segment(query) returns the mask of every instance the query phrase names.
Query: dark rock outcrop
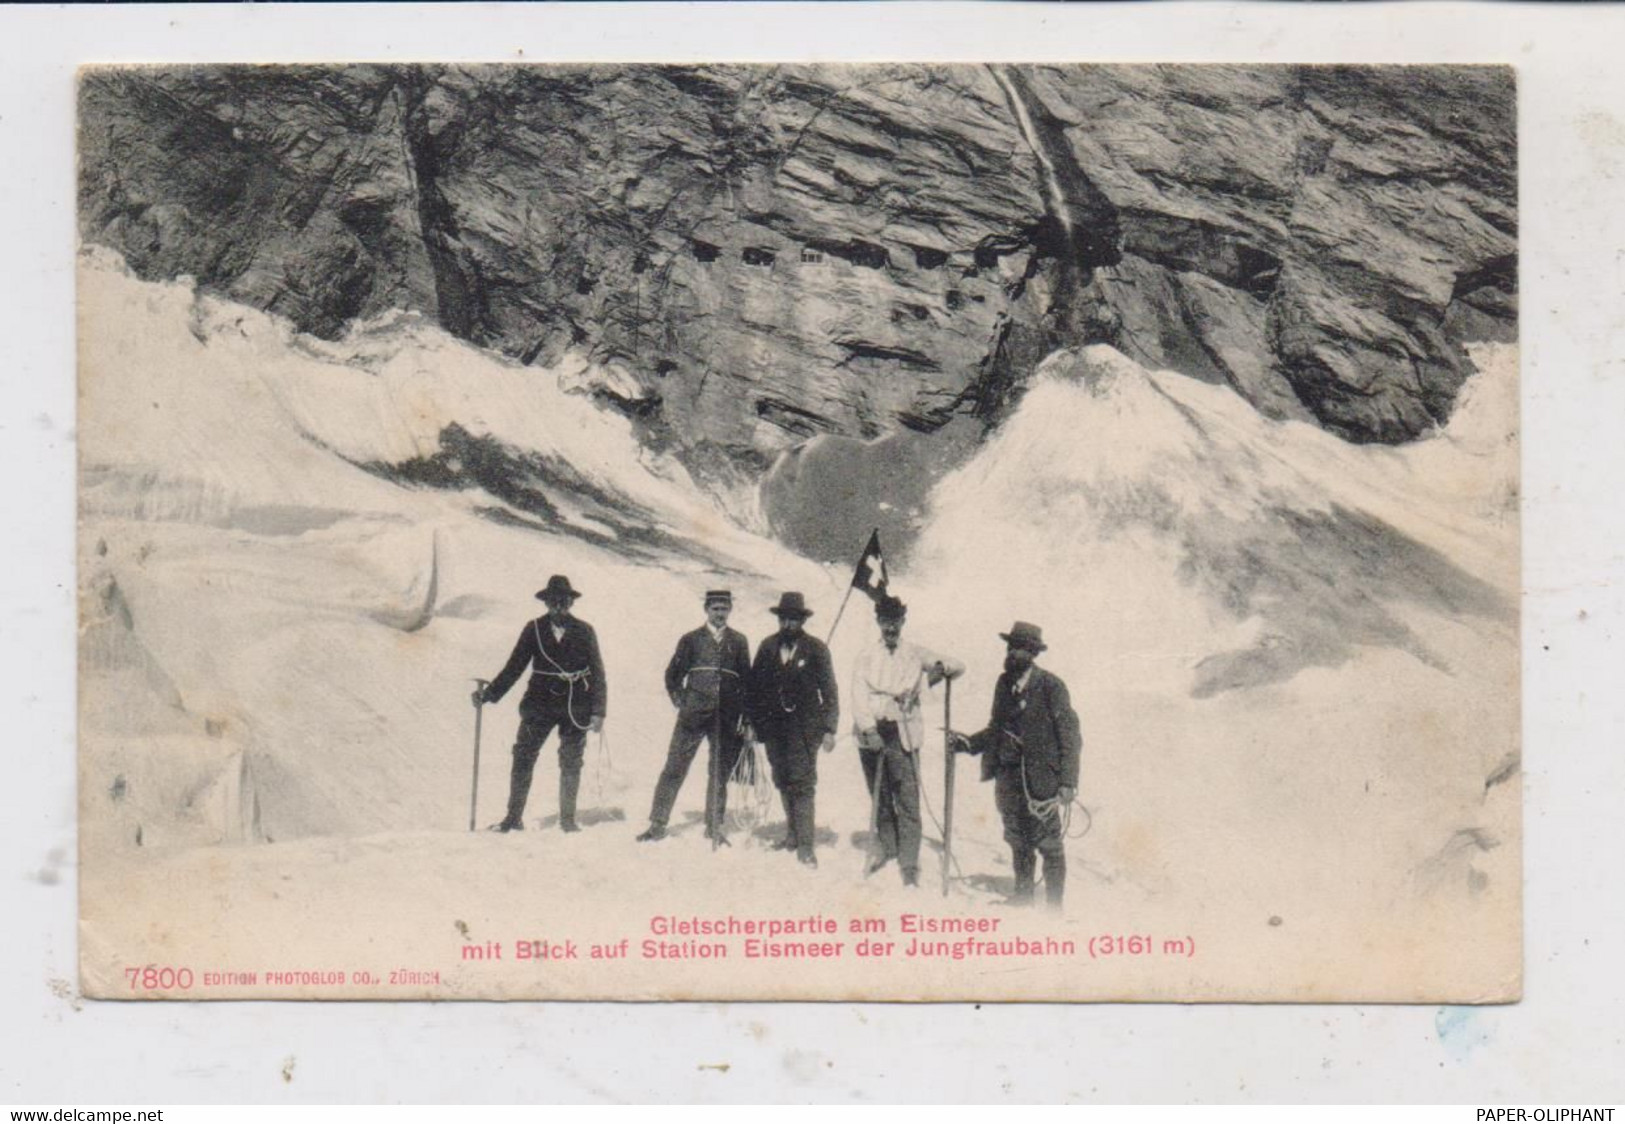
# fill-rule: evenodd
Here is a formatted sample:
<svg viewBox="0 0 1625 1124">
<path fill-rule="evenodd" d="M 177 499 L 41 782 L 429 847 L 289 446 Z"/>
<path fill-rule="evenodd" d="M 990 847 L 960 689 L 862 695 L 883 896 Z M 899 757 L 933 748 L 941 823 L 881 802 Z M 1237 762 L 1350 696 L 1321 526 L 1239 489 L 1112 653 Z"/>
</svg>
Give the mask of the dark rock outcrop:
<svg viewBox="0 0 1625 1124">
<path fill-rule="evenodd" d="M 302 330 L 335 337 L 351 319 L 395 308 L 418 309 L 458 336 L 526 363 L 549 364 L 574 348 L 606 370 L 602 401 L 633 416 L 649 440 L 677 447 L 698 474 L 755 475 L 783 449 L 821 432 L 868 439 L 904 429 L 929 432 L 960 413 L 994 419 L 1042 356 L 1059 346 L 1105 341 L 1141 361 L 1231 385 L 1270 416 L 1311 419 L 1354 441 L 1404 442 L 1447 416 L 1466 370 L 1462 341 L 1515 334 L 1516 246 L 1513 79 L 1508 69 L 913 66 L 157 68 L 88 71 L 81 84 L 81 236 L 118 249 L 141 277 L 194 276 L 202 286 L 287 316 Z"/>
</svg>

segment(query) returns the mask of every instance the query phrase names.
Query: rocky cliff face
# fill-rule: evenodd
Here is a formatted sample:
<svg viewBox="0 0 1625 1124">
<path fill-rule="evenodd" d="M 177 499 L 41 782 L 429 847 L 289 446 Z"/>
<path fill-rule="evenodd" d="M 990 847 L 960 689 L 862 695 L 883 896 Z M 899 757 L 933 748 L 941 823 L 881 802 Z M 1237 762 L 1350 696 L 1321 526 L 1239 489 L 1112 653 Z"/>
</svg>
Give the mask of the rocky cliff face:
<svg viewBox="0 0 1625 1124">
<path fill-rule="evenodd" d="M 573 350 L 594 360 L 596 392 L 703 473 L 752 475 L 811 434 L 863 437 L 939 427 L 960 414 L 995 419 L 1036 363 L 1059 345 L 1108 342 L 1139 361 L 1230 384 L 1267 415 L 1311 419 L 1353 441 L 1403 442 L 1448 416 L 1466 369 L 1462 341 L 1514 336 L 1516 245 L 1513 76 L 1504 69 L 915 66 L 166 68 L 93 71 L 81 83 L 81 232 L 118 250 L 144 278 L 192 274 L 204 286 L 287 316 L 302 330 L 333 337 L 352 319 L 399 307 L 427 313 L 452 333 L 526 363 L 551 364 Z"/>
</svg>

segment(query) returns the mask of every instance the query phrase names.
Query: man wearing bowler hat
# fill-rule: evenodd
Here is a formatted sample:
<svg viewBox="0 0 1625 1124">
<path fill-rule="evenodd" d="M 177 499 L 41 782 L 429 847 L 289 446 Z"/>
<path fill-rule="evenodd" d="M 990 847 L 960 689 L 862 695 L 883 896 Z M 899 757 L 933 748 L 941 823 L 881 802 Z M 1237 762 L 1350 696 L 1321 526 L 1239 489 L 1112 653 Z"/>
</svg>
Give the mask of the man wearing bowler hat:
<svg viewBox="0 0 1625 1124">
<path fill-rule="evenodd" d="M 519 706 L 521 722 L 514 746 L 507 814 L 492 830 L 507 832 L 523 829 L 523 815 L 539 750 L 555 727 L 559 732 L 559 827 L 566 832 L 577 832 L 576 807 L 587 730 L 600 731 L 606 714 L 607 682 L 594 628 L 571 614 L 573 602 L 580 596 L 565 575 L 554 575 L 536 596 L 548 606 L 547 614 L 526 623 L 503 670 L 483 689 L 474 691 L 474 704 L 498 702 L 529 667 L 533 673 Z"/>
<path fill-rule="evenodd" d="M 706 836 L 722 843 L 727 783 L 741 751 L 746 679 L 750 669 L 749 643 L 743 634 L 726 626 L 733 604 L 730 590 L 709 590 L 704 596 L 705 624 L 682 636 L 665 671 L 665 687 L 678 712 L 665 764 L 655 790 L 648 829 L 637 837 L 640 843 L 664 839 L 672 808 L 702 739 L 710 742 L 710 758 L 705 806 Z"/>
<path fill-rule="evenodd" d="M 764 639 L 757 651 L 748 682 L 748 713 L 756 736 L 764 743 L 774 783 L 779 790 L 787 819 L 787 833 L 776 849 L 793 850 L 802 863 L 815 868 L 815 798 L 818 752 L 833 750 L 839 712 L 838 692 L 828 649 L 822 642 L 804 633 L 804 623 L 812 614 L 800 592 L 784 592 L 773 611 L 780 621 L 780 630 Z"/>
<path fill-rule="evenodd" d="M 1065 810 L 1074 799 L 1078 784 L 1082 734 L 1064 682 L 1033 662 L 1046 649 L 1039 626 L 1017 620 L 1010 631 L 999 635 L 1008 645 L 1004 671 L 995 687 L 989 727 L 969 738 L 957 737 L 956 749 L 981 756 L 982 779 L 995 781 L 995 802 L 1003 822 L 1005 839 L 1012 849 L 1016 901 L 1030 904 L 1034 895 L 1036 855 L 1042 855 L 1047 905 L 1058 909 L 1063 899 L 1066 876 L 1063 823 Z"/>
</svg>

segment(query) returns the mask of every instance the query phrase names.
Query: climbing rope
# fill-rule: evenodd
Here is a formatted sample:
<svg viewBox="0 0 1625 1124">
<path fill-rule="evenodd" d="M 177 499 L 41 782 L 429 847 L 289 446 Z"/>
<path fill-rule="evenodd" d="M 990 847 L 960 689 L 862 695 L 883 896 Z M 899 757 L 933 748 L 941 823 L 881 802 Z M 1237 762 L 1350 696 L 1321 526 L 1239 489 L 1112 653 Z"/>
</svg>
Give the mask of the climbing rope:
<svg viewBox="0 0 1625 1124">
<path fill-rule="evenodd" d="M 743 799 L 729 802 L 735 809 L 742 828 L 754 839 L 754 830 L 766 824 L 773 807 L 774 791 L 765 763 L 757 760 L 755 743 L 746 739 L 727 780 L 741 789 Z"/>
<path fill-rule="evenodd" d="M 1062 836 L 1066 840 L 1082 839 L 1092 829 L 1092 815 L 1075 795 L 1072 800 L 1063 806 L 1059 796 L 1041 800 L 1032 795 L 1027 779 L 1026 764 L 1023 759 L 1020 769 L 1023 791 L 1029 813 L 1036 819 L 1044 820 L 1059 816 Z M 1074 835 L 1071 830 L 1074 809 L 1083 813 L 1084 821 L 1083 830 Z"/>
<path fill-rule="evenodd" d="M 607 802 L 606 798 L 607 784 L 614 767 L 610 745 L 606 732 L 601 727 L 594 741 L 594 764 L 593 771 L 596 800 L 599 807 L 605 806 Z"/>
</svg>

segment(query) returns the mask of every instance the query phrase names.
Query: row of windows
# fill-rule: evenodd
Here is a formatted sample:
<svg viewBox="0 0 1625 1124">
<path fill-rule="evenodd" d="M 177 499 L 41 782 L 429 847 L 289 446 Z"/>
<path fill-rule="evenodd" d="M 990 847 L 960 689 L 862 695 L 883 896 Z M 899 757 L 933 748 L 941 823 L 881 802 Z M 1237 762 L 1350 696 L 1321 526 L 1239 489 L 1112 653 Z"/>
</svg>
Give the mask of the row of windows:
<svg viewBox="0 0 1625 1124">
<path fill-rule="evenodd" d="M 824 262 L 827 254 L 857 265 L 877 269 L 889 267 L 892 263 L 889 252 L 882 246 L 855 240 L 848 243 L 823 247 L 805 244 L 800 251 L 800 261 L 805 264 L 819 264 Z M 741 249 L 740 259 L 744 264 L 764 268 L 773 268 L 778 256 L 775 251 L 764 247 L 751 246 Z M 945 267 L 949 255 L 943 251 L 927 248 L 915 247 L 914 254 L 916 267 L 923 269 L 935 269 Z M 704 263 L 716 262 L 723 251 L 718 246 L 695 238 L 691 243 L 692 254 L 697 261 Z"/>
</svg>

